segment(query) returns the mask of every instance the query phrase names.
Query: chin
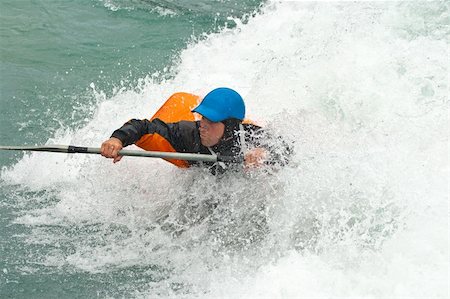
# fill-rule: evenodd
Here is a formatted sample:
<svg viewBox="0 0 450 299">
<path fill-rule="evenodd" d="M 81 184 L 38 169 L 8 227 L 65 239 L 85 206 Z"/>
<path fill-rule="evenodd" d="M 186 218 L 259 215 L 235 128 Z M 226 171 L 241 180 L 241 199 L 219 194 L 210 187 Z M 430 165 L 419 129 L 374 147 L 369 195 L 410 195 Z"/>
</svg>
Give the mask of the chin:
<svg viewBox="0 0 450 299">
<path fill-rule="evenodd" d="M 206 147 L 210 147 L 216 145 L 211 143 L 213 142 L 209 142 L 202 140 L 201 140 L 201 144 Z"/>
</svg>

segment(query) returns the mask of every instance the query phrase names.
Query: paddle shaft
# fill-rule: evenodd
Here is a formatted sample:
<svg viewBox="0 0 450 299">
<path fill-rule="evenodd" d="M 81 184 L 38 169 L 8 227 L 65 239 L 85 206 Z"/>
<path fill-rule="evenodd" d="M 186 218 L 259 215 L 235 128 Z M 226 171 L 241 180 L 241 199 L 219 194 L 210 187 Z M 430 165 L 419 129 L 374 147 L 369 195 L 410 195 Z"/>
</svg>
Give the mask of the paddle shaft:
<svg viewBox="0 0 450 299">
<path fill-rule="evenodd" d="M 124 156 L 147 157 L 169 159 L 173 159 L 206 162 L 240 162 L 243 160 L 236 157 L 222 156 L 218 155 L 200 154 L 187 153 L 167 152 L 148 151 L 132 150 L 121 150 L 118 155 Z M 50 145 L 48 146 L 27 146 L 23 147 L 15 146 L 0 146 L 0 150 L 10 150 L 33 151 L 49 152 L 68 153 L 98 154 L 101 154 L 101 148 L 85 147 L 67 145 Z"/>
</svg>

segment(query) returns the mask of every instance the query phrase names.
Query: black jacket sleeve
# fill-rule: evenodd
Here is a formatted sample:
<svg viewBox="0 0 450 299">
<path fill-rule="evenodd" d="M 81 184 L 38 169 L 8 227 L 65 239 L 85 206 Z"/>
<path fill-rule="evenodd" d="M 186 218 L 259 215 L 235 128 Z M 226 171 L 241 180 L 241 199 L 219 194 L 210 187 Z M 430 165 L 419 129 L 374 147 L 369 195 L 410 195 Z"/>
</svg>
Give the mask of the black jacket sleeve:
<svg viewBox="0 0 450 299">
<path fill-rule="evenodd" d="M 146 119 L 142 120 L 132 119 L 126 123 L 120 128 L 114 131 L 111 136 L 119 139 L 122 143 L 124 147 L 133 144 L 139 140 L 143 136 L 146 134 L 151 134 L 155 133 L 156 129 L 156 125 L 154 123 L 147 120 Z"/>
<path fill-rule="evenodd" d="M 126 123 L 120 128 L 113 132 L 112 137 L 118 138 L 123 144 L 124 147 L 135 143 L 146 134 L 158 134 L 167 140 L 177 152 L 197 153 L 202 151 L 200 147 L 201 143 L 198 131 L 198 126 L 196 122 L 190 121 L 182 121 L 175 123 L 165 123 L 159 119 L 155 119 L 151 121 L 146 119 L 139 120 L 137 119 L 132 119 Z"/>
</svg>

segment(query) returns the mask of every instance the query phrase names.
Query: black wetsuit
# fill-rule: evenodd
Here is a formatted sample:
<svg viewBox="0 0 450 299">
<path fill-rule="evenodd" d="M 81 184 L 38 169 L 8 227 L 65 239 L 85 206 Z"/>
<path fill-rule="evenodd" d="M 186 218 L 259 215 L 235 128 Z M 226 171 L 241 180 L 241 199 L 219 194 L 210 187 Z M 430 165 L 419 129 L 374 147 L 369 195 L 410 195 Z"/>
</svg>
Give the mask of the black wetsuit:
<svg viewBox="0 0 450 299">
<path fill-rule="evenodd" d="M 200 121 L 182 121 L 174 123 L 165 123 L 159 119 L 155 119 L 151 121 L 145 119 L 141 120 L 133 119 L 126 123 L 120 128 L 113 132 L 112 137 L 118 138 L 122 142 L 124 147 L 135 143 L 142 137 L 147 134 L 158 134 L 169 142 L 175 151 L 182 153 L 191 153 L 212 154 L 208 147 L 201 144 L 199 129 Z M 276 148 L 273 143 L 269 142 L 272 138 L 268 138 L 268 134 L 261 127 L 251 124 L 242 124 L 244 134 L 245 146 L 249 149 L 258 147 L 262 147 L 268 150 L 269 154 L 267 164 L 279 164 L 284 165 L 291 151 L 290 147 L 285 142 L 281 142 L 282 148 Z M 237 161 L 241 161 L 240 165 L 243 164 L 241 145 L 241 130 L 239 121 L 233 119 L 224 121 L 225 129 L 224 134 L 219 143 L 210 148 L 215 153 L 222 156 L 229 156 L 236 157 L 236 161 L 232 163 L 221 164 L 221 168 L 235 168 Z M 210 166 L 217 166 L 217 163 L 203 162 L 203 165 Z M 188 161 L 189 165 L 197 165 L 201 162 Z"/>
</svg>

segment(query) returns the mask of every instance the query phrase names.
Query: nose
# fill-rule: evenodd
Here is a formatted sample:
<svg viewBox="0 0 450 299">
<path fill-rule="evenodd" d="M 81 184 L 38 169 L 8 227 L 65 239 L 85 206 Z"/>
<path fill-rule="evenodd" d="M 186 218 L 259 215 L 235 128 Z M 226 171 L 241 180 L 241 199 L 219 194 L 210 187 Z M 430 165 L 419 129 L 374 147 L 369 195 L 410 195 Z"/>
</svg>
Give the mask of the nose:
<svg viewBox="0 0 450 299">
<path fill-rule="evenodd" d="M 207 123 L 203 118 L 200 122 L 200 128 L 204 130 L 207 130 L 209 127 Z"/>
</svg>

